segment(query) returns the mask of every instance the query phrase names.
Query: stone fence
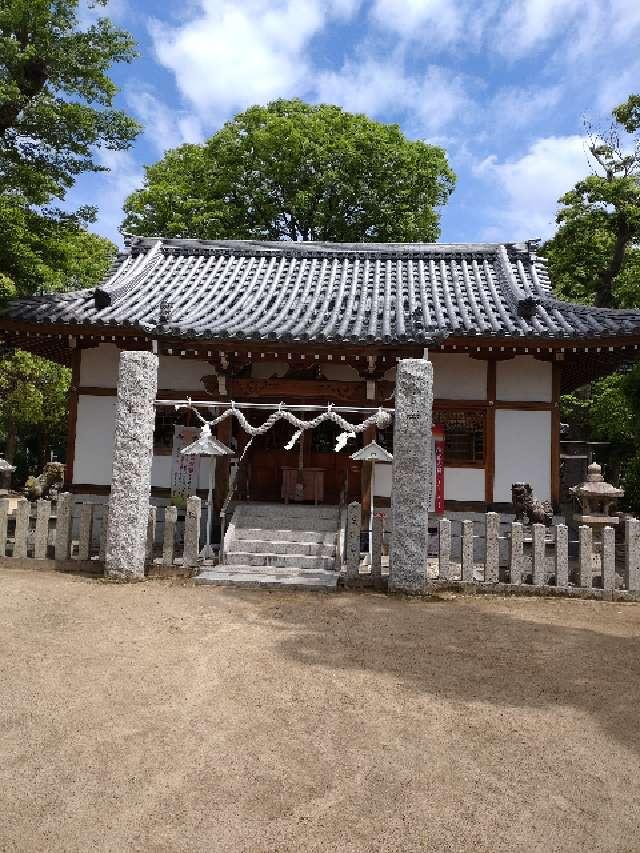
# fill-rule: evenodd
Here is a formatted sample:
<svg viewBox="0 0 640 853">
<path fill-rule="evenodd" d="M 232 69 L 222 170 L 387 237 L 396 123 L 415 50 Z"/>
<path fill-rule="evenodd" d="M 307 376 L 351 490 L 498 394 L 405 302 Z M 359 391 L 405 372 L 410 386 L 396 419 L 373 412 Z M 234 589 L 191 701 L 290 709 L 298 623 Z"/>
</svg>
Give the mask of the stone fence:
<svg viewBox="0 0 640 853">
<path fill-rule="evenodd" d="M 0 560 L 6 565 L 17 565 L 19 561 L 39 561 L 43 567 L 49 562 L 59 570 L 88 572 L 98 574 L 103 573 L 108 526 L 108 505 L 74 501 L 73 495 L 63 492 L 54 501 L 40 500 L 33 503 L 24 498 L 16 500 L 0 498 Z M 201 499 L 195 497 L 188 499 L 186 511 L 179 512 L 176 506 L 150 507 L 147 520 L 146 574 L 159 574 L 172 568 L 189 569 L 197 566 L 200 537 Z"/>
<path fill-rule="evenodd" d="M 562 523 L 549 528 L 537 523 L 529 527 L 515 521 L 501 527 L 500 514 L 491 512 L 485 515 L 481 528 L 471 520 L 453 521 L 444 518 L 432 521 L 438 532 L 430 541 L 436 554 L 424 554 L 423 591 L 447 587 L 493 591 L 588 594 L 604 598 L 640 598 L 640 520 L 626 517 L 618 544 L 614 527 L 604 527 L 601 540 L 594 541 L 590 526 L 578 527 L 578 539 L 570 541 L 568 527 Z M 360 505 L 352 502 L 347 509 L 343 578 L 346 585 L 385 586 L 388 576 L 385 566 L 384 550 L 391 551 L 384 534 L 382 517 L 374 514 L 370 553 L 366 562 L 360 559 Z M 484 546 L 478 560 L 478 543 Z"/>
</svg>

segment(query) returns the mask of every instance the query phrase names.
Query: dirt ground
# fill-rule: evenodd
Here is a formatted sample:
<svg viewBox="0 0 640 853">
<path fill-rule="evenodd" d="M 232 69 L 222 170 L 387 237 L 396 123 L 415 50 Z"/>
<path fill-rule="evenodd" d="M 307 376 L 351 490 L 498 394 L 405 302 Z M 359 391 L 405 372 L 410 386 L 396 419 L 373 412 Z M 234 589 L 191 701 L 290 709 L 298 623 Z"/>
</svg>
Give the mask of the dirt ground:
<svg viewBox="0 0 640 853">
<path fill-rule="evenodd" d="M 52 574 L 0 570 L 0 850 L 5 851 L 434 851 L 640 851 L 640 604 L 482 597 L 410 600 L 366 593 L 311 594 L 234 591 L 159 580 L 128 586 Z"/>
</svg>

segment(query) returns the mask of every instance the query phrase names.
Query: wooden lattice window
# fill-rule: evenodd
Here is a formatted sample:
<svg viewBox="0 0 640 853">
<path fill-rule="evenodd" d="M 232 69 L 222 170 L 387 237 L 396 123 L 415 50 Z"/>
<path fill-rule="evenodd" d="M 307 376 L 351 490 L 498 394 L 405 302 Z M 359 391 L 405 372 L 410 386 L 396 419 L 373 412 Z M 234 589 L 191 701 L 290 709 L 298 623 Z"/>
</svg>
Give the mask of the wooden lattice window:
<svg viewBox="0 0 640 853">
<path fill-rule="evenodd" d="M 485 413 L 481 410 L 442 410 L 434 412 L 434 422 L 444 429 L 445 439 L 445 466 L 483 465 L 485 460 Z"/>
</svg>

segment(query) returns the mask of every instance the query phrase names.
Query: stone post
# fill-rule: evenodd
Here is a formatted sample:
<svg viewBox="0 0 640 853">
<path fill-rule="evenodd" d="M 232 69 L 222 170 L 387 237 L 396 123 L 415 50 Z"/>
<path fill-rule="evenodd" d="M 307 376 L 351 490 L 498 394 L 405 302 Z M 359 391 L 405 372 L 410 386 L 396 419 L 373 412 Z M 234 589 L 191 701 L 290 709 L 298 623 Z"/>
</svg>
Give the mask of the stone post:
<svg viewBox="0 0 640 853">
<path fill-rule="evenodd" d="M 542 524 L 532 524 L 532 583 L 536 586 L 541 586 L 545 584 L 546 576 L 545 537 L 545 526 Z"/>
<path fill-rule="evenodd" d="M 555 527 L 555 561 L 556 587 L 567 588 L 569 583 L 568 576 L 568 528 L 565 524 L 560 524 Z"/>
<path fill-rule="evenodd" d="M 102 508 L 102 513 L 100 531 L 99 556 L 100 561 L 105 562 L 106 546 L 108 535 L 108 506 L 106 503 Z"/>
<path fill-rule="evenodd" d="M 522 584 L 522 580 L 524 568 L 524 531 L 522 523 L 518 522 L 512 522 L 511 527 L 511 535 L 509 553 L 509 559 L 510 583 L 514 585 L 518 585 Z"/>
<path fill-rule="evenodd" d="M 351 502 L 347 509 L 347 543 L 346 550 L 347 554 L 346 559 L 347 577 L 358 577 L 360 564 L 360 545 L 361 523 L 361 508 L 359 502 Z"/>
<path fill-rule="evenodd" d="M 146 542 L 145 563 L 150 566 L 153 564 L 153 557 L 156 532 L 157 514 L 157 507 L 153 506 L 150 506 L 148 512 L 147 535 Z"/>
<path fill-rule="evenodd" d="M 474 579 L 474 524 L 472 520 L 463 520 L 461 524 L 462 531 L 461 556 L 461 581 L 472 583 Z"/>
<path fill-rule="evenodd" d="M 6 548 L 8 533 L 8 522 L 9 500 L 6 498 L 0 498 L 0 558 L 6 556 Z"/>
<path fill-rule="evenodd" d="M 184 539 L 183 564 L 186 567 L 195 567 L 198 561 L 200 546 L 201 511 L 202 503 L 200 497 L 192 496 L 187 499 Z"/>
<path fill-rule="evenodd" d="M 449 580 L 450 576 L 451 544 L 451 520 L 443 518 L 439 523 L 439 580 Z"/>
<path fill-rule="evenodd" d="M 579 568 L 578 587 L 592 588 L 593 563 L 592 536 L 592 531 L 590 527 L 586 525 L 582 525 L 578 527 L 579 533 Z"/>
<path fill-rule="evenodd" d="M 163 556 L 162 563 L 166 566 L 172 566 L 174 561 L 175 549 L 175 533 L 177 521 L 177 506 L 166 506 L 164 514 Z"/>
<path fill-rule="evenodd" d="M 62 493 L 57 496 L 56 507 L 55 557 L 55 561 L 66 561 L 70 559 L 72 536 L 72 524 L 73 498 L 70 493 Z"/>
<path fill-rule="evenodd" d="M 624 584 L 627 590 L 632 591 L 636 591 L 640 590 L 640 520 L 633 518 L 627 518 L 625 522 L 625 551 Z"/>
<path fill-rule="evenodd" d="M 17 501 L 15 513 L 15 532 L 13 556 L 19 558 L 27 558 L 27 546 L 31 505 L 27 499 L 22 498 Z"/>
<path fill-rule="evenodd" d="M 40 498 L 37 502 L 35 535 L 34 554 L 35 559 L 42 560 L 46 559 L 48 555 L 49 523 L 51 512 L 51 502 Z"/>
<path fill-rule="evenodd" d="M 490 512 L 486 514 L 485 530 L 486 528 L 486 547 L 484 580 L 488 583 L 497 583 L 499 575 L 499 541 L 500 517 L 498 513 Z"/>
<path fill-rule="evenodd" d="M 390 590 L 417 592 L 424 587 L 428 554 L 428 504 L 431 484 L 433 379 L 433 366 L 428 360 L 405 359 L 398 362 L 396 380 L 391 508 L 392 512 L 392 530 L 389 585 Z"/>
<path fill-rule="evenodd" d="M 379 578 L 381 575 L 382 546 L 383 542 L 383 530 L 382 517 L 378 514 L 374 514 L 372 524 L 372 543 L 371 566 L 371 576 Z"/>
<path fill-rule="evenodd" d="M 93 530 L 94 505 L 90 503 L 83 503 L 80 508 L 79 531 L 78 561 L 90 561 Z"/>
<path fill-rule="evenodd" d="M 612 526 L 605 526 L 602 533 L 602 556 L 601 554 L 602 588 L 605 590 L 613 590 L 615 585 L 615 532 Z"/>
<path fill-rule="evenodd" d="M 154 404 L 157 392 L 158 357 L 151 352 L 121 352 L 118 385 L 118 398 L 115 422 L 111 493 L 109 503 L 109 523 L 105 561 L 105 574 L 110 577 L 124 579 L 142 578 L 144 574 L 155 414 Z"/>
</svg>

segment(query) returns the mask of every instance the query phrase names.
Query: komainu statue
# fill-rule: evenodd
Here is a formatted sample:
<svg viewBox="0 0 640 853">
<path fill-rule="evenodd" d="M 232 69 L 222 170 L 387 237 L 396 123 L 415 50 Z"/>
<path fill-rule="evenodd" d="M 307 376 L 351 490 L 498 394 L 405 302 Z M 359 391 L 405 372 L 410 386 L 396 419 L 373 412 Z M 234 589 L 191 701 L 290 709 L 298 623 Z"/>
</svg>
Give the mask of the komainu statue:
<svg viewBox="0 0 640 853">
<path fill-rule="evenodd" d="M 529 525 L 537 523 L 541 523 L 550 528 L 553 522 L 553 510 L 549 501 L 541 501 L 534 498 L 531 485 L 527 483 L 520 482 L 512 485 L 512 504 L 516 521 Z"/>
</svg>

